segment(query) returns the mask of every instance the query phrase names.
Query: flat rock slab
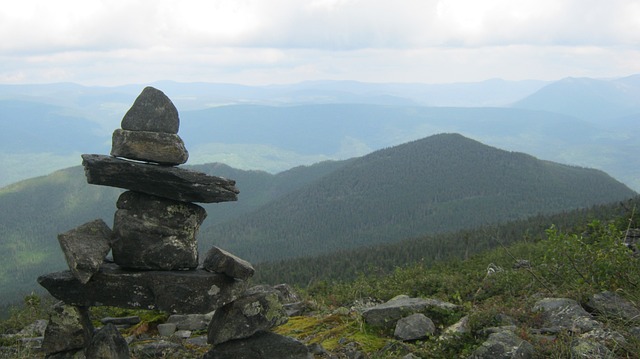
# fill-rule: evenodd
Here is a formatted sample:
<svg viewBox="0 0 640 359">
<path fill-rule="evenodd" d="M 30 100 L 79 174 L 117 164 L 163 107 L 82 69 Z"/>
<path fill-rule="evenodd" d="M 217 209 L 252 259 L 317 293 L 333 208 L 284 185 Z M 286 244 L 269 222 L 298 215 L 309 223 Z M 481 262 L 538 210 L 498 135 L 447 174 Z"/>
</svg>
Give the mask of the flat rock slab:
<svg viewBox="0 0 640 359">
<path fill-rule="evenodd" d="M 156 165 L 125 160 L 105 155 L 91 154 L 82 154 L 83 164 L 88 183 L 127 189 L 179 201 L 209 203 L 232 201 L 236 201 L 239 192 L 235 186 L 235 181 L 220 177 L 208 175 L 204 173 L 173 167 Z"/>
<path fill-rule="evenodd" d="M 179 117 L 178 112 L 175 106 L 167 96 L 161 91 L 152 87 L 145 87 L 141 93 L 136 99 L 131 107 L 122 119 L 121 126 L 123 130 L 143 131 L 160 132 L 177 134 L 179 127 Z"/>
<path fill-rule="evenodd" d="M 155 309 L 165 311 L 169 313 L 207 313 L 217 309 L 235 300 L 246 290 L 247 282 L 235 280 L 225 275 L 208 272 L 203 270 L 181 271 L 127 271 L 112 263 L 105 263 L 89 282 L 83 284 L 74 277 L 70 271 L 65 271 L 47 274 L 38 278 L 38 283 L 50 292 L 52 296 L 70 305 L 85 306 L 111 306 L 135 309 Z"/>
</svg>

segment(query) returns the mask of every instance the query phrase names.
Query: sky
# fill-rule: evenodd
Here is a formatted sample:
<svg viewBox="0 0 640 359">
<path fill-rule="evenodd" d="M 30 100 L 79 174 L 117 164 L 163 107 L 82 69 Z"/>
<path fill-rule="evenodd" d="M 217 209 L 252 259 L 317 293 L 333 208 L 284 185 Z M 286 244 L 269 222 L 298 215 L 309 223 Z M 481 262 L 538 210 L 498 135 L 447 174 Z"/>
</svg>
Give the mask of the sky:
<svg viewBox="0 0 640 359">
<path fill-rule="evenodd" d="M 368 82 L 408 82 L 431 83 L 473 82 L 496 78 L 511 80 L 536 79 L 550 81 L 570 76 L 602 78 L 620 77 L 640 73 L 640 0 L 237 0 L 0 0 L 0 84 L 74 82 L 79 84 L 108 86 L 169 80 L 183 82 L 218 82 L 257 85 L 292 83 L 313 80 L 352 80 Z"/>
</svg>

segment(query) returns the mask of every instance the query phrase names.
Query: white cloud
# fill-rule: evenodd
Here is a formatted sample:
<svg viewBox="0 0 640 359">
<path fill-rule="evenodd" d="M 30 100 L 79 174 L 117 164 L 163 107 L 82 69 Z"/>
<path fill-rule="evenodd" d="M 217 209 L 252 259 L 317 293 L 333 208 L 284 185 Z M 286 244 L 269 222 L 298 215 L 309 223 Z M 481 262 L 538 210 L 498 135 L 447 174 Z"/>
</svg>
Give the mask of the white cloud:
<svg viewBox="0 0 640 359">
<path fill-rule="evenodd" d="M 633 0 L 383 0 L 183 0 L 61 0 L 55 1 L 21 0 L 4 5 L 0 13 L 0 82 L 36 82 L 69 81 L 110 84 L 135 81 L 146 82 L 162 79 L 185 81 L 220 81 L 263 83 L 337 78 L 370 81 L 411 81 L 435 82 L 485 79 L 491 77 L 553 79 L 570 75 L 599 76 L 624 75 L 640 71 L 640 3 Z"/>
</svg>

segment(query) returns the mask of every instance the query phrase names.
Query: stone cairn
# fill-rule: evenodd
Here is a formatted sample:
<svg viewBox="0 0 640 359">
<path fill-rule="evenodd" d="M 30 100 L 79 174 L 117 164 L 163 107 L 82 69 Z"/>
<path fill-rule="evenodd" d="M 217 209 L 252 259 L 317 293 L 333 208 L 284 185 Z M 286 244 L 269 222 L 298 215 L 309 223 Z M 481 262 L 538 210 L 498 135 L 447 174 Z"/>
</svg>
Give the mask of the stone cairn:
<svg viewBox="0 0 640 359">
<path fill-rule="evenodd" d="M 206 216 L 206 210 L 193 202 L 210 203 L 238 200 L 235 181 L 180 168 L 189 158 L 183 140 L 178 136 L 179 118 L 177 109 L 164 93 L 152 87 L 146 87 L 122 119 L 121 127 L 113 132 L 111 155 L 82 154 L 87 183 L 126 189 L 117 200 L 112 231 L 100 218 L 57 236 L 70 270 L 42 275 L 37 281 L 52 295 L 78 312 L 84 338 L 81 342 L 88 357 L 129 357 L 128 348 L 122 337 L 109 325 L 96 332 L 91 323 L 88 309 L 92 306 L 110 306 L 124 308 L 161 310 L 172 314 L 215 313 L 209 326 L 208 343 L 216 345 L 235 339 L 265 336 L 263 331 L 286 322 L 287 316 L 274 289 L 247 289 L 247 280 L 255 273 L 251 264 L 217 247 L 210 249 L 200 265 L 196 235 Z M 47 337 L 61 339 L 49 330 L 42 347 L 49 356 L 66 348 L 58 343 L 47 343 Z M 105 343 L 121 343 L 118 348 L 103 349 Z M 112 260 L 104 259 L 112 251 Z M 295 350 L 300 350 L 300 343 L 294 344 Z"/>
</svg>

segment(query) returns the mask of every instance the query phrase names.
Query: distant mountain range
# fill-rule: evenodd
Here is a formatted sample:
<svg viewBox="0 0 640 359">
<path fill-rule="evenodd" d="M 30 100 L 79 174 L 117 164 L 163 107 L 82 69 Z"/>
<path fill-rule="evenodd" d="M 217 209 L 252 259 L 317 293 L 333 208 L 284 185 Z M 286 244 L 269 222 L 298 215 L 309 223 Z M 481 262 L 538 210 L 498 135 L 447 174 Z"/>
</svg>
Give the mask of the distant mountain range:
<svg viewBox="0 0 640 359">
<path fill-rule="evenodd" d="M 198 236 L 202 251 L 215 244 L 251 261 L 259 262 L 395 241 L 429 233 L 444 232 L 530 216 L 621 200 L 634 196 L 635 192 L 601 171 L 563 165 L 537 159 L 528 155 L 496 149 L 457 134 L 442 134 L 373 152 L 365 156 L 341 161 L 328 161 L 309 166 L 297 167 L 274 175 L 263 171 L 250 171 L 235 169 L 223 164 L 192 165 L 195 170 L 235 179 L 240 190 L 239 202 L 206 205 L 208 217 Z M 55 236 L 91 220 L 101 218 L 111 225 L 117 197 L 121 190 L 87 184 L 81 167 L 77 166 L 45 176 L 22 181 L 0 189 L 0 303 L 15 300 L 37 288 L 35 278 L 41 274 L 67 267 Z"/>
<path fill-rule="evenodd" d="M 601 169 L 640 191 L 640 159 L 635 155 L 640 149 L 635 133 L 639 130 L 640 75 L 619 79 L 607 80 L 567 78 L 556 82 L 491 80 L 477 83 L 442 84 L 378 84 L 343 81 L 324 81 L 272 86 L 246 86 L 226 84 L 159 82 L 154 84 L 172 99 L 180 111 L 182 136 L 191 154 L 190 164 L 221 162 L 240 169 L 257 169 L 275 173 L 303 164 L 307 165 L 326 160 L 342 160 L 438 133 L 455 132 L 496 147 L 528 153 L 547 160 Z M 51 84 L 47 85 L 0 85 L 0 186 L 78 164 L 80 153 L 109 153 L 111 134 L 144 85 L 89 87 L 72 84 Z"/>
</svg>

